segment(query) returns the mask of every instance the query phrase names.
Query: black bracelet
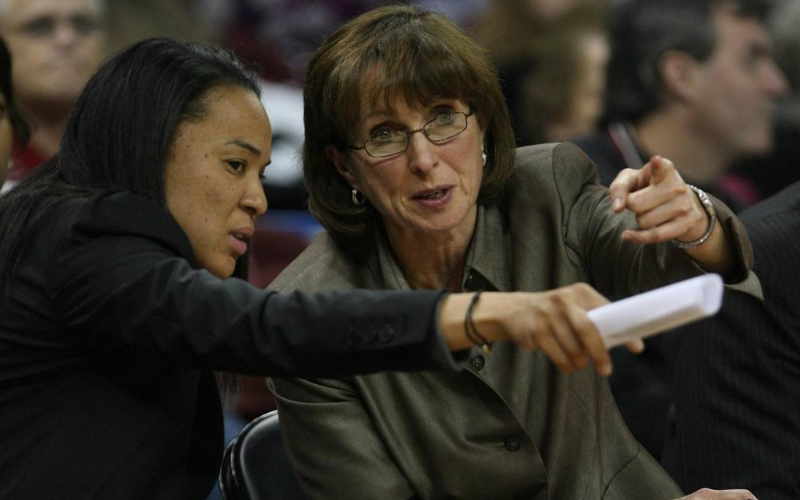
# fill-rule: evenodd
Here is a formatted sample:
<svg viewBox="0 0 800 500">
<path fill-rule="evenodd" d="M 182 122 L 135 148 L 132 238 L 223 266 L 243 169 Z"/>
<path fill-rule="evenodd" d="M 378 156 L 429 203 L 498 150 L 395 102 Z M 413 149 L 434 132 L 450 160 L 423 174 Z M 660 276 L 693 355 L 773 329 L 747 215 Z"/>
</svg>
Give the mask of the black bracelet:
<svg viewBox="0 0 800 500">
<path fill-rule="evenodd" d="M 464 325 L 466 334 L 469 339 L 473 344 L 478 345 L 482 348 L 485 354 L 490 354 L 490 344 L 486 338 L 479 332 L 473 318 L 473 314 L 474 308 L 480 297 L 481 291 L 477 291 L 473 296 L 471 300 L 465 317 L 465 321 Z"/>
</svg>

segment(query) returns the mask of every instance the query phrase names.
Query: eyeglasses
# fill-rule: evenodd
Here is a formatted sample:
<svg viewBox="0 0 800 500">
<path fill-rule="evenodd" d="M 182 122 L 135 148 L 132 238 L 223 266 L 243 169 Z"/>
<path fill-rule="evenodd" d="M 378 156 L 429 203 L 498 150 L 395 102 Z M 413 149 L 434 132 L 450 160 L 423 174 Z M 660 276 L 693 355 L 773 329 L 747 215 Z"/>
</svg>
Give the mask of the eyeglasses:
<svg viewBox="0 0 800 500">
<path fill-rule="evenodd" d="M 372 132 L 371 137 L 365 141 L 361 147 L 352 146 L 348 145 L 348 148 L 356 150 L 365 150 L 370 157 L 383 158 L 403 153 L 407 149 L 411 135 L 420 132 L 433 144 L 439 144 L 457 136 L 467 129 L 468 117 L 472 116 L 474 112 L 465 113 L 448 110 L 442 110 L 437 113 L 435 118 L 424 124 L 422 128 L 410 131 L 394 130 L 387 127 L 381 127 Z"/>
</svg>

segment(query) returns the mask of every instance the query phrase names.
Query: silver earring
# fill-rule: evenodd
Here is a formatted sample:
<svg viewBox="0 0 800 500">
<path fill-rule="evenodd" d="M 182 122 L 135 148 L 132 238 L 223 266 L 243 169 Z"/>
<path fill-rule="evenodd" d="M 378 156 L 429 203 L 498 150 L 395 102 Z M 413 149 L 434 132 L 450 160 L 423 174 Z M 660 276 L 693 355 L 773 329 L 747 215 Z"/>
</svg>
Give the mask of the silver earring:
<svg viewBox="0 0 800 500">
<path fill-rule="evenodd" d="M 481 154 L 483 166 L 486 166 L 487 162 L 487 156 L 485 152 L 483 150 Z"/>
<path fill-rule="evenodd" d="M 363 206 L 365 203 L 365 199 L 362 192 L 355 189 L 353 189 L 351 193 L 351 198 L 354 205 L 359 206 Z"/>
</svg>

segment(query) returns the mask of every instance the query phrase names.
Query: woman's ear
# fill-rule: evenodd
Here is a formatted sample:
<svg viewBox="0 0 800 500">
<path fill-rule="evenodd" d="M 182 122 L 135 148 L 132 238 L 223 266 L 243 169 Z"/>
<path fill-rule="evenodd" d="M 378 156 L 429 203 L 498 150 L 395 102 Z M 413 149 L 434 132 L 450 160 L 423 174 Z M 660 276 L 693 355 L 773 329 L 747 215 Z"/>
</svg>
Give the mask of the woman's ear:
<svg viewBox="0 0 800 500">
<path fill-rule="evenodd" d="M 698 69 L 703 66 L 697 62 L 688 54 L 681 51 L 673 50 L 667 52 L 660 57 L 659 64 L 659 69 L 664 86 L 669 96 L 680 101 L 691 101 L 697 98 L 699 79 L 699 75 Z"/>
<path fill-rule="evenodd" d="M 326 155 L 333 164 L 340 175 L 355 189 L 361 191 L 360 185 L 356 178 L 350 172 L 345 162 L 344 157 L 339 149 L 332 145 L 326 145 L 324 149 Z"/>
</svg>

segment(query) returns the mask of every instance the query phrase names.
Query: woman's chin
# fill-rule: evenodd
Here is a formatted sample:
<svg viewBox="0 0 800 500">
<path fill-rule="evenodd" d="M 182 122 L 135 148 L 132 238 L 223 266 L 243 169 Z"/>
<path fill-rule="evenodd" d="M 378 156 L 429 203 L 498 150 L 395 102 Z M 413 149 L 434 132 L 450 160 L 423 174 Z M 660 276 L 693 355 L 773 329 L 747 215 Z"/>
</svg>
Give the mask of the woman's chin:
<svg viewBox="0 0 800 500">
<path fill-rule="evenodd" d="M 236 259 L 230 257 L 226 257 L 218 262 L 210 263 L 200 263 L 202 267 L 214 275 L 221 279 L 226 279 L 232 276 L 236 267 Z"/>
</svg>

